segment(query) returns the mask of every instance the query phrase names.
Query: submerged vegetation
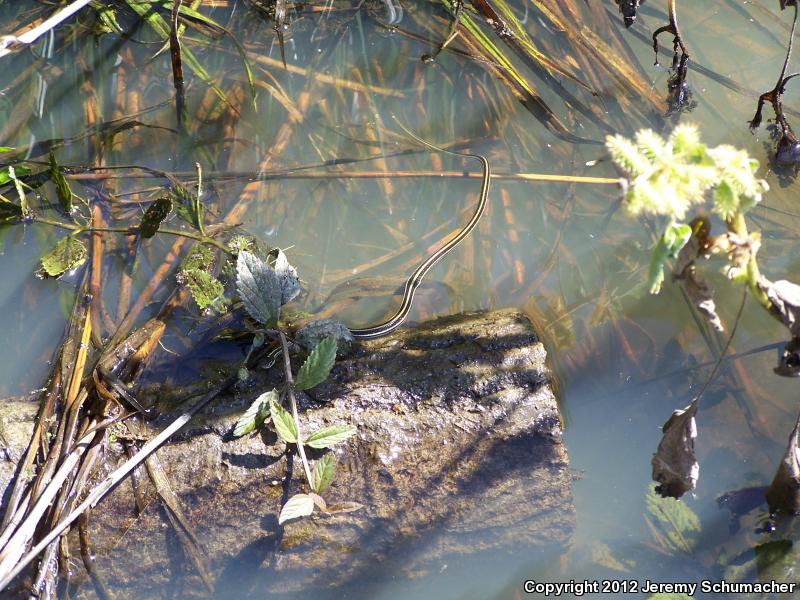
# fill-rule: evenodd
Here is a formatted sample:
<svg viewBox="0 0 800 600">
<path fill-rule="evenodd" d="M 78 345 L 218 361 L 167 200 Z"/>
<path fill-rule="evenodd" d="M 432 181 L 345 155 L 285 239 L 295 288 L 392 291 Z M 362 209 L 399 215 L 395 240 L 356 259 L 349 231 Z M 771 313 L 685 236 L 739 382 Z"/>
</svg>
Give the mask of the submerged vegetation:
<svg viewBox="0 0 800 600">
<path fill-rule="evenodd" d="M 276 435 L 285 445 L 286 465 L 298 454 L 306 483 L 293 486 L 289 475 L 277 514 L 278 527 L 296 518 L 358 510 L 365 497 L 330 504 L 322 496 L 335 488 L 336 445 L 352 446 L 356 428 L 345 422 L 306 431 L 304 393 L 325 382 L 339 353 L 352 342 L 351 331 L 385 333 L 386 314 L 423 318 L 447 309 L 516 302 L 546 316 L 545 334 L 580 364 L 581 352 L 598 355 L 593 332 L 609 326 L 635 373 L 651 372 L 644 355 L 666 355 L 666 346 L 640 353 L 629 345 L 623 308 L 636 296 L 645 269 L 648 291 L 670 293 L 664 274 L 669 264 L 685 295 L 678 323 L 701 314 L 715 331 L 722 331 L 727 298 L 697 272 L 702 259 L 724 255 L 724 277 L 738 283 L 791 332 L 777 372 L 795 377 L 800 371 L 800 286 L 763 277 L 787 265 L 757 262 L 761 242 L 779 227 L 761 212 L 768 190 L 792 218 L 792 188 L 770 187 L 753 154 L 728 143 L 703 144 L 700 130 L 679 120 L 699 105 L 690 80 L 700 75 L 735 95 L 759 98 L 751 129 L 760 127 L 765 102 L 774 107 L 776 135 L 768 154 L 786 183 L 798 163 L 798 144 L 783 105 L 798 7 L 795 1 L 789 41 L 776 87 L 761 95 L 695 61 L 679 25 L 681 3 L 621 0 L 615 2 L 468 0 L 289 3 L 235 0 L 78 2 L 0 2 L 5 25 L 0 60 L 5 61 L 0 109 L 0 240 L 9 256 L 35 246 L 39 279 L 27 295 L 60 294 L 68 325 L 62 341 L 19 342 L 26 355 L 53 356 L 51 363 L 31 360 L 20 380 L 29 390 L 45 381 L 36 426 L 5 503 L 0 543 L 0 588 L 15 582 L 42 595 L 58 593 L 57 564 L 68 556 L 67 528 L 140 464 L 159 473 L 155 450 L 226 389 L 250 396 L 230 436 Z M 689 372 L 698 369 L 694 354 L 711 351 L 713 368 L 690 405 L 669 418 L 653 465 L 659 493 L 677 497 L 695 488 L 699 474 L 694 449 L 698 403 L 721 368 L 737 325 L 724 345 L 698 318 L 681 337 L 688 348 L 698 336 L 707 347 L 693 348 Z M 691 555 L 701 547 L 701 521 L 687 506 L 651 493 L 646 497 L 647 524 L 659 553 Z M 622 204 L 653 236 L 648 261 L 603 190 L 620 181 L 608 168 L 598 177 L 604 141 L 612 160 L 627 178 Z M 176 499 L 156 484 L 189 560 L 209 588 L 214 588 L 208 562 Z M 796 427 L 768 498 L 773 509 L 798 510 L 800 497 L 787 491 L 800 480 Z M 672 62 L 664 82 L 653 86 L 650 66 L 641 64 L 664 32 L 672 35 Z M 730 388 L 751 430 L 759 425 L 746 400 L 753 387 L 734 369 Z M 176 405 L 150 399 L 161 380 L 172 389 L 203 382 Z M 98 477 L 111 450 L 133 456 L 107 477 Z M 422 282 L 429 269 L 446 265 L 449 286 Z M 255 373 L 268 370 L 279 383 L 257 390 Z M 81 535 L 83 567 L 92 574 L 88 539 Z M 21 300 L 20 330 L 32 326 Z M 156 420 L 159 434 L 147 433 L 162 410 L 171 421 Z M 364 308 L 364 299 L 384 302 L 380 309 Z M 613 248 L 612 259 L 601 258 L 597 248 Z M 468 159 L 479 159 L 484 172 L 471 169 Z M 526 238 L 543 251 L 530 256 Z"/>
</svg>

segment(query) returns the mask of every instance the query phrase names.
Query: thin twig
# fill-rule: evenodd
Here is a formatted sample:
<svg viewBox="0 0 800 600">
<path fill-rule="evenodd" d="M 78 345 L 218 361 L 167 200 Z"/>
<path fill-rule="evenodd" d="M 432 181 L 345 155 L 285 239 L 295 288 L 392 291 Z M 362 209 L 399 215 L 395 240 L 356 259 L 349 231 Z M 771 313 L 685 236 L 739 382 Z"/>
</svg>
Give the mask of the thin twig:
<svg viewBox="0 0 800 600">
<path fill-rule="evenodd" d="M 8 35 L 0 37 L 0 57 L 5 56 L 22 47 L 22 46 L 31 44 L 41 36 L 58 26 L 84 7 L 88 5 L 92 0 L 76 0 L 75 2 L 65 7 L 47 19 L 38 26 L 23 33 L 18 35 Z"/>
</svg>

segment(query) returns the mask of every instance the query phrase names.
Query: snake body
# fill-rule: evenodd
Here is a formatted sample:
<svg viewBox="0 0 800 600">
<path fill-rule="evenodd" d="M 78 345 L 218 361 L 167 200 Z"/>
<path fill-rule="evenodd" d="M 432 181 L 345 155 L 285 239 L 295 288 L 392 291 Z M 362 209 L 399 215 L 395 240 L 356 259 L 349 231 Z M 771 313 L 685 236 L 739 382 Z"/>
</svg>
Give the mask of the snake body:
<svg viewBox="0 0 800 600">
<path fill-rule="evenodd" d="M 372 339 L 380 337 L 389 333 L 401 325 L 407 317 L 411 309 L 415 293 L 428 271 L 470 234 L 480 220 L 486 208 L 491 177 L 490 166 L 486 158 L 482 155 L 456 152 L 439 148 L 414 136 L 417 141 L 434 150 L 475 159 L 481 163 L 483 171 L 482 186 L 478 202 L 474 212 L 468 223 L 460 230 L 458 234 L 440 248 L 426 258 L 409 277 L 406 281 L 401 305 L 393 316 L 383 323 L 370 327 L 350 330 L 356 339 Z"/>
</svg>

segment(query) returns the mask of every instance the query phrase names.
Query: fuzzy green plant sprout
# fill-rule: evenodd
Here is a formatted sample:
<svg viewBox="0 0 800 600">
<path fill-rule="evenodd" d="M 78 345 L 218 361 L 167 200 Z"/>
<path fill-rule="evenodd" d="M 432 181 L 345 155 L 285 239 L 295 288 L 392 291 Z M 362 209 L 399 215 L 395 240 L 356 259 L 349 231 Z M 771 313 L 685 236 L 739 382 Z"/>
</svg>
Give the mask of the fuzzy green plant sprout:
<svg viewBox="0 0 800 600">
<path fill-rule="evenodd" d="M 619 135 L 606 137 L 606 145 L 615 164 L 628 175 L 624 201 L 628 213 L 633 216 L 666 217 L 667 223 L 653 250 L 648 281 L 651 293 L 659 293 L 664 276 L 663 271 L 666 258 L 679 258 L 678 263 L 691 266 L 693 276 L 694 258 L 724 251 L 728 256 L 727 274 L 730 279 L 745 282 L 764 306 L 770 309 L 770 301 L 758 284 L 760 276 L 755 256 L 760 245 L 760 235 L 748 233 L 744 215 L 757 204 L 768 187 L 765 181 L 756 177 L 759 163 L 746 152 L 729 145 L 710 147 L 700 141 L 697 126 L 690 124 L 683 124 L 676 127 L 667 139 L 648 129 L 638 131 L 634 141 Z M 687 224 L 687 216 L 702 215 L 710 203 L 712 211 L 727 224 L 727 233 L 714 239 L 708 237 L 708 221 L 704 216 Z M 696 243 L 687 247 L 694 233 Z"/>
</svg>

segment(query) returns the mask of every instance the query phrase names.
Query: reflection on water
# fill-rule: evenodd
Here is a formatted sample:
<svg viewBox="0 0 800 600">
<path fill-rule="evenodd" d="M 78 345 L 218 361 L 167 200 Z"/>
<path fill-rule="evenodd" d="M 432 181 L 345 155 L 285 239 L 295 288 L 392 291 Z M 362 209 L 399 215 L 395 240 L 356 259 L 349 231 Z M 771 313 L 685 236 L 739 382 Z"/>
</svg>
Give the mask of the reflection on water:
<svg viewBox="0 0 800 600">
<path fill-rule="evenodd" d="M 287 32 L 285 72 L 271 23 L 246 4 L 208 10 L 243 40 L 258 82 L 256 103 L 251 102 L 246 75 L 235 47 L 223 35 L 209 48 L 189 44 L 238 111 L 233 112 L 195 76 L 188 87 L 191 153 L 175 137 L 169 57 L 143 27 L 126 40 L 107 35 L 90 42 L 73 39 L 65 49 L 50 56 L 42 45 L 5 61 L 0 102 L 0 144 L 28 149 L 28 158 L 43 158 L 55 146 L 63 165 L 138 165 L 191 174 L 195 160 L 204 165 L 211 213 L 230 216 L 271 245 L 287 248 L 307 287 L 302 309 L 315 311 L 357 291 L 359 304 L 342 303 L 338 316 L 356 327 L 374 323 L 392 312 L 390 295 L 433 243 L 465 221 L 481 187 L 478 178 L 407 176 L 419 171 L 476 171 L 474 161 L 421 149 L 394 127 L 392 115 L 426 140 L 486 154 L 496 172 L 616 176 L 606 159 L 600 146 L 571 144 L 552 135 L 483 65 L 455 52 L 443 52 L 432 64 L 419 60 L 433 45 L 414 38 L 448 30 L 442 12 L 425 3 L 383 1 L 351 6 L 299 5 Z M 792 382 L 773 375 L 774 355 L 761 352 L 727 364 L 700 404 L 697 448 L 701 466 L 698 490 L 684 503 L 699 516 L 701 533 L 692 551 L 665 553 L 646 517 L 650 463 L 661 426 L 673 410 L 687 405 L 709 371 L 692 367 L 715 358 L 677 288 L 668 284 L 658 298 L 644 294 L 650 231 L 622 215 L 614 186 L 530 182 L 512 178 L 494 180 L 488 213 L 470 238 L 431 271 L 412 314 L 414 320 L 469 309 L 520 306 L 537 319 L 561 382 L 567 446 L 577 478 L 574 488 L 579 523 L 570 546 L 532 556 L 525 551 L 449 561 L 418 581 L 399 580 L 389 573 L 368 585 L 372 598 L 519 598 L 524 579 L 551 581 L 618 579 L 677 581 L 717 580 L 733 572 L 720 555 L 748 560 L 747 548 L 767 540 L 753 533 L 759 517 L 737 522 L 715 500 L 729 490 L 769 484 L 796 415 L 796 390 Z M 744 3 L 716 0 L 680 4 L 682 32 L 692 52 L 689 79 L 696 107 L 676 118 L 697 122 L 708 144 L 728 143 L 744 148 L 766 164 L 769 134 L 746 130 L 759 93 L 775 85 L 790 20 L 766 0 Z M 670 128 L 655 109 L 666 93 L 667 72 L 654 68 L 648 33 L 663 23 L 660 2 L 648 1 L 632 32 L 623 31 L 613 2 L 573 3 L 584 19 L 604 20 L 630 48 L 629 60 L 650 97 L 639 106 L 627 99 L 630 81 L 591 76 L 591 54 L 579 54 L 569 39 L 546 27 L 526 2 L 511 3 L 534 37 L 553 51 L 569 51 L 599 96 L 566 82 L 575 102 L 565 107 L 552 77 L 532 74 L 538 92 L 577 136 L 598 141 L 611 129 L 629 134 L 641 127 Z M 45 226 L 4 228 L 0 304 L 8 316 L 0 348 L 0 391 L 10 396 L 41 386 L 62 322 L 59 295 L 74 290 L 74 280 L 40 282 L 31 276 L 38 253 L 56 239 Z M 768 277 L 796 279 L 799 271 L 793 187 L 767 175 L 772 189 L 752 215 L 753 228 L 762 231 L 761 267 Z M 750 301 L 730 352 L 741 352 L 782 339 L 785 332 Z M 122 199 L 113 217 L 135 216 L 138 202 L 156 197 L 159 180 L 122 178 L 83 186 L 105 185 Z M 123 242 L 111 250 L 106 301 L 112 314 L 125 258 Z M 722 318 L 732 320 L 741 296 L 721 276 L 712 277 Z M 143 287 L 172 241 L 157 242 L 138 262 L 135 289 Z M 321 164 L 336 159 L 354 159 L 334 167 L 349 174 L 330 177 L 330 165 L 287 177 L 268 177 L 270 171 Z M 112 143 L 86 128 L 86 108 L 94 102 L 107 133 L 122 123 Z M 695 64 L 735 81 L 743 91 L 700 73 Z M 575 108 L 582 103 L 605 115 Z M 361 597 L 357 585 L 347 596 Z"/>
</svg>

